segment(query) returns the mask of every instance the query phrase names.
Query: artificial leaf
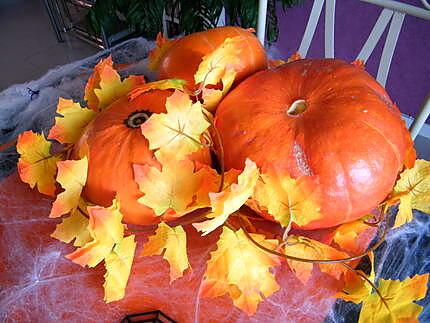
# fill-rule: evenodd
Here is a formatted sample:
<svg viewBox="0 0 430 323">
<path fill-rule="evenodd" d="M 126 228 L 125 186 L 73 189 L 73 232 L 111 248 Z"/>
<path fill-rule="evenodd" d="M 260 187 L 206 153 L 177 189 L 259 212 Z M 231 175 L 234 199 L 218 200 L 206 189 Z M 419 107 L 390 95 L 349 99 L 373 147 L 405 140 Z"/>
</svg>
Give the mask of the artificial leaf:
<svg viewBox="0 0 430 323">
<path fill-rule="evenodd" d="M 357 59 L 355 60 L 350 64 L 354 65 L 359 68 L 364 69 L 365 69 L 365 61 L 360 59 Z"/>
<path fill-rule="evenodd" d="M 343 250 L 352 254 L 357 254 L 363 251 L 362 248 L 362 241 L 360 241 L 360 236 L 365 232 L 370 230 L 374 231 L 376 228 L 372 227 L 365 223 L 365 219 L 360 219 L 355 221 L 348 223 L 343 224 L 336 228 L 333 234 L 333 241 Z"/>
<path fill-rule="evenodd" d="M 128 281 L 134 257 L 136 247 L 135 236 L 131 234 L 130 236 L 123 238 L 120 242 L 116 244 L 111 253 L 108 254 L 105 259 L 105 264 L 106 272 L 104 276 L 105 280 L 104 285 L 104 299 L 106 303 L 119 300 L 123 298 L 125 294 L 125 289 Z"/>
<path fill-rule="evenodd" d="M 123 217 L 120 211 L 120 206 L 118 201 L 114 200 L 112 205 L 108 208 L 97 206 L 88 207 L 89 221 L 88 229 L 90 233 L 92 240 L 87 243 L 83 246 L 72 253 L 65 257 L 80 265 L 85 266 L 94 267 L 102 261 L 112 250 L 115 244 L 120 242 L 123 238 L 124 230 L 124 226 L 121 222 Z"/>
<path fill-rule="evenodd" d="M 79 247 L 84 245 L 91 240 L 90 233 L 88 229 L 89 220 L 86 216 L 82 214 L 82 211 L 76 208 L 71 213 L 68 217 L 64 218 L 61 223 L 57 224 L 55 231 L 50 236 L 66 243 L 70 243 L 74 238 L 75 240 L 73 246 Z"/>
<path fill-rule="evenodd" d="M 268 67 L 269 69 L 273 69 L 278 67 L 287 63 L 287 62 L 281 59 L 277 59 L 279 60 L 268 60 Z"/>
<path fill-rule="evenodd" d="M 152 90 L 170 90 L 168 89 L 184 91 L 184 87 L 186 83 L 186 81 L 181 79 L 167 79 L 165 80 L 161 80 L 148 83 L 139 86 L 132 90 L 128 97 L 132 100 L 143 94 Z"/>
<path fill-rule="evenodd" d="M 290 56 L 287 60 L 287 63 L 294 62 L 294 61 L 301 60 L 302 58 L 300 54 L 298 53 L 300 52 L 296 52 L 291 55 Z"/>
<path fill-rule="evenodd" d="M 177 40 L 169 40 L 163 33 L 159 32 L 157 35 L 156 40 L 156 47 L 149 52 L 149 62 L 148 66 L 150 70 L 154 71 L 158 69 L 159 64 L 163 56 L 171 47 L 176 41 Z"/>
<path fill-rule="evenodd" d="M 154 167 L 147 165 L 133 165 L 135 178 L 140 190 L 145 195 L 138 199 L 138 202 L 147 206 L 153 209 L 156 215 L 161 215 L 171 208 L 176 212 L 182 212 L 186 210 L 188 205 L 192 204 L 193 197 L 198 190 L 200 182 L 200 176 L 194 173 L 194 165 L 192 161 L 186 159 L 179 161 L 165 162 L 161 171 Z"/>
<path fill-rule="evenodd" d="M 208 55 L 204 56 L 194 76 L 195 83 L 200 85 L 202 92 L 203 104 L 205 108 L 211 111 L 215 108 L 224 95 L 228 92 L 232 85 L 236 76 L 239 67 L 241 63 L 241 54 L 246 43 L 241 36 L 237 36 L 232 38 L 226 38 L 222 44 Z M 220 89 L 214 89 L 213 86 L 217 86 L 221 82 L 223 87 Z"/>
<path fill-rule="evenodd" d="M 22 181 L 29 184 L 32 189 L 37 185 L 39 192 L 47 195 L 54 196 L 56 188 L 55 181 L 55 176 L 57 169 L 57 162 L 60 158 L 56 156 L 52 156 L 50 152 L 52 144 L 46 140 L 43 134 L 38 134 L 31 131 L 25 131 L 18 137 L 17 146 L 17 151 L 20 155 L 18 163 L 18 171 Z"/>
<path fill-rule="evenodd" d="M 301 226 L 305 225 L 322 217 L 320 210 L 320 196 L 319 191 L 314 184 L 314 178 L 309 176 L 304 176 L 294 179 L 287 175 L 279 176 L 273 170 L 265 174 L 261 174 L 261 178 L 257 183 L 255 191 L 252 198 L 258 203 L 259 207 L 264 209 L 278 221 L 282 226 L 287 227 L 293 222 Z"/>
<path fill-rule="evenodd" d="M 356 272 L 360 272 L 363 276 L 364 275 L 373 283 L 375 279 L 374 264 L 374 257 L 373 253 L 369 253 L 369 257 L 364 257 L 354 271 L 349 270 L 345 272 L 344 279 L 345 284 L 341 291 L 337 293 L 334 297 L 343 299 L 345 301 L 349 301 L 358 304 L 365 300 L 372 292 L 372 286 L 363 278 Z M 366 262 L 370 263 L 368 264 L 370 272 L 365 272 L 362 270 L 360 268 L 361 263 Z"/>
<path fill-rule="evenodd" d="M 153 114 L 141 127 L 143 135 L 148 139 L 150 149 L 158 149 L 155 155 L 160 160 L 173 158 L 179 160 L 183 159 L 189 154 L 202 148 L 201 137 L 210 125 L 203 115 L 201 103 L 197 102 L 193 104 L 188 95 L 179 91 L 175 91 L 173 95 L 167 98 L 166 103 L 167 114 Z"/>
<path fill-rule="evenodd" d="M 413 168 L 407 169 L 400 174 L 400 178 L 396 183 L 392 195 L 400 198 L 399 211 L 397 215 L 394 227 L 400 226 L 412 220 L 413 219 L 412 208 L 426 213 L 430 213 L 430 162 L 425 160 L 417 160 Z"/>
<path fill-rule="evenodd" d="M 51 129 L 47 138 L 56 140 L 61 143 L 75 143 L 80 137 L 84 129 L 87 125 L 95 116 L 95 111 L 86 108 L 82 108 L 79 103 L 76 103 L 71 100 L 65 99 L 60 97 L 57 106 L 57 114 L 62 115 L 59 117 L 55 117 L 55 125 Z"/>
<path fill-rule="evenodd" d="M 258 305 L 262 300 L 262 296 L 268 297 L 278 290 L 279 286 L 276 281 L 274 275 L 270 270 L 274 267 L 280 264 L 279 258 L 261 250 L 249 241 L 242 229 L 235 232 L 227 227 L 223 227 L 223 230 L 217 244 L 217 249 L 211 253 L 211 256 L 207 263 L 207 267 L 201 289 L 200 295 L 204 297 L 217 297 L 228 293 L 232 299 L 235 306 L 241 309 L 249 315 L 255 314 Z M 275 249 L 277 244 L 277 240 L 273 240 L 265 239 L 265 236 L 261 234 L 251 234 L 252 238 L 260 244 L 271 249 Z"/>
<path fill-rule="evenodd" d="M 49 217 L 54 218 L 68 213 L 73 210 L 78 206 L 81 193 L 87 179 L 88 163 L 87 156 L 79 160 L 72 160 L 60 161 L 56 164 L 58 168 L 57 181 L 64 188 L 64 192 L 59 194 L 53 204 Z"/>
<path fill-rule="evenodd" d="M 219 193 L 210 193 L 209 196 L 211 203 L 212 213 L 207 216 L 212 219 L 199 223 L 192 224 L 196 229 L 206 235 L 213 231 L 224 223 L 230 215 L 238 210 L 243 205 L 244 205 L 253 192 L 259 176 L 259 171 L 256 164 L 248 158 L 245 162 L 245 167 L 242 173 L 237 177 L 238 184 L 234 183 Z"/>
<path fill-rule="evenodd" d="M 408 278 L 403 281 L 395 280 L 388 280 L 380 279 L 378 289 L 382 296 L 388 308 L 384 304 L 380 297 L 374 292 L 364 300 L 359 319 L 359 323 L 370 322 L 392 323 L 397 322 L 418 322 L 418 317 L 424 307 L 414 303 L 414 301 L 422 299 L 426 296 L 429 273 L 423 275 L 417 275 L 411 278 Z"/>
<path fill-rule="evenodd" d="M 94 72 L 90 77 L 86 85 L 84 98 L 87 102 L 88 107 L 95 111 L 100 111 L 102 110 L 119 98 L 125 95 L 134 88 L 146 82 L 143 76 L 130 76 L 122 81 L 120 76 L 113 66 L 112 57 L 110 56 L 105 59 L 102 59 L 94 68 Z"/>
<path fill-rule="evenodd" d="M 286 255 L 304 259 L 317 260 L 330 260 L 345 259 L 349 255 L 332 247 L 315 240 L 306 237 L 290 235 L 287 239 L 284 251 Z M 305 285 L 308 281 L 312 272 L 314 264 L 306 262 L 304 262 L 288 259 L 287 261 L 291 269 L 296 275 L 299 280 Z M 319 264 L 320 269 L 321 271 L 330 275 L 339 280 L 347 269 L 342 264 L 338 264 Z"/>
<path fill-rule="evenodd" d="M 150 237 L 148 241 L 144 246 L 141 256 L 150 256 L 163 254 L 163 258 L 170 264 L 170 282 L 172 282 L 178 278 L 183 276 L 183 272 L 190 267 L 187 254 L 187 244 L 186 233 L 181 226 L 172 227 L 162 222 L 158 226 L 154 235 Z"/>
</svg>

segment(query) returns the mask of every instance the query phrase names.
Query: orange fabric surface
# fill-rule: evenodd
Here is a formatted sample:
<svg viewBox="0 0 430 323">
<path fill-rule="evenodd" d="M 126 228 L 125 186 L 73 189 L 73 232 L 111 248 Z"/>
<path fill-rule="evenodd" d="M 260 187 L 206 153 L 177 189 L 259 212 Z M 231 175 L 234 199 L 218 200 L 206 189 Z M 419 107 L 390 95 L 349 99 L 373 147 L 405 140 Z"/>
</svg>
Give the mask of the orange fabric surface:
<svg viewBox="0 0 430 323">
<path fill-rule="evenodd" d="M 187 228 L 188 235 L 189 255 L 192 271 L 186 272 L 185 276 L 169 285 L 168 263 L 159 256 L 139 258 L 145 236 L 138 235 L 138 247 L 126 293 L 125 299 L 106 305 L 103 300 L 103 281 L 104 267 L 100 265 L 94 269 L 82 268 L 63 257 L 74 248 L 49 237 L 59 219 L 48 219 L 52 201 L 20 182 L 16 173 L 0 181 L 0 318 L 6 321 L 33 322 L 41 321 L 96 322 L 117 322 L 128 314 L 158 309 L 180 322 L 266 322 L 270 321 L 293 322 L 322 322 L 335 301 L 331 296 L 340 285 L 333 278 L 314 269 L 312 277 L 306 286 L 302 285 L 290 270 L 285 262 L 276 269 L 276 277 L 282 288 L 259 305 L 257 313 L 251 317 L 233 306 L 231 300 L 225 296 L 212 299 L 199 298 L 198 294 L 210 250 L 214 250 L 219 230 L 202 239 L 191 226 Z"/>
</svg>

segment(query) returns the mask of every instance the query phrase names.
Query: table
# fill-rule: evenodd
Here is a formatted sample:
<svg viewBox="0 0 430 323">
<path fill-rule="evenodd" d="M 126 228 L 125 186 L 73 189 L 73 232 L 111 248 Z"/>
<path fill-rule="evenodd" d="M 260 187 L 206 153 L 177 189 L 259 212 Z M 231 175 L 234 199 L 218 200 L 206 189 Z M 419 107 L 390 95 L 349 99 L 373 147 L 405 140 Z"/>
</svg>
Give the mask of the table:
<svg viewBox="0 0 430 323">
<path fill-rule="evenodd" d="M 101 265 L 94 269 L 82 268 L 62 257 L 72 250 L 71 246 L 55 240 L 49 236 L 58 220 L 48 218 L 52 200 L 48 199 L 21 183 L 14 167 L 17 157 L 13 146 L 0 155 L 0 320 L 7 322 L 65 321 L 70 322 L 112 322 L 121 320 L 125 315 L 159 309 L 179 322 L 266 322 L 270 321 L 289 322 L 344 322 L 357 317 L 358 306 L 328 297 L 337 286 L 333 278 L 315 270 L 309 283 L 304 287 L 291 272 L 286 264 L 276 268 L 277 280 L 283 288 L 261 303 L 255 316 L 250 317 L 233 306 L 231 300 L 225 296 L 212 299 L 199 299 L 198 293 L 207 260 L 219 232 L 214 233 L 204 240 L 200 239 L 195 231 L 189 228 L 190 262 L 193 270 L 170 285 L 167 263 L 159 257 L 136 257 L 124 300 L 108 304 L 103 303 L 103 279 L 104 269 Z M 143 39 L 134 39 L 86 59 L 53 69 L 40 79 L 11 87 L 0 94 L 0 143 L 8 142 L 24 130 L 45 131 L 52 126 L 57 102 L 59 96 L 81 100 L 84 86 L 93 66 L 101 57 L 111 53 L 115 62 L 120 64 L 121 74 L 143 74 L 151 76 L 146 67 L 146 57 L 152 44 Z M 377 276 L 386 279 L 403 279 L 409 275 L 430 272 L 430 219 L 428 215 L 416 213 L 415 220 L 402 228 L 391 232 L 376 254 Z M 421 321 L 430 321 L 430 296 L 419 302 L 426 307 L 421 316 Z M 138 236 L 138 255 L 146 235 Z"/>
</svg>

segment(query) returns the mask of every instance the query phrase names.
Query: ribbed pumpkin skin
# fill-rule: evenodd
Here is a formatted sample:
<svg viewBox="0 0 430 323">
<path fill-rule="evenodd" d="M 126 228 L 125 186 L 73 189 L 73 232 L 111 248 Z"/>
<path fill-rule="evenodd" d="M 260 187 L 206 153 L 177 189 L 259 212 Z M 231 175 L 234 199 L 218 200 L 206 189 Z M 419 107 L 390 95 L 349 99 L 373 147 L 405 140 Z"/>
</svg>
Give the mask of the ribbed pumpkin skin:
<svg viewBox="0 0 430 323">
<path fill-rule="evenodd" d="M 156 217 L 152 209 L 138 203 L 137 199 L 143 195 L 139 190 L 137 184 L 134 180 L 133 164 L 144 164 L 162 169 L 160 165 L 149 148 L 148 142 L 142 134 L 140 127 L 136 128 L 129 128 L 123 122 L 131 113 L 141 110 L 145 110 L 155 113 L 165 112 L 165 101 L 173 92 L 159 90 L 146 93 L 131 101 L 124 97 L 116 101 L 109 107 L 98 115 L 87 127 L 80 140 L 75 147 L 75 155 L 80 151 L 87 151 L 89 159 L 89 164 L 87 182 L 84 189 L 84 195 L 86 199 L 95 204 L 107 207 L 111 205 L 117 191 L 125 223 L 145 225 L 160 222 L 160 217 Z M 201 161 L 209 163 L 209 154 L 201 155 Z"/>
<path fill-rule="evenodd" d="M 226 38 L 231 37 L 241 36 L 248 45 L 244 51 L 240 66 L 237 67 L 238 73 L 236 77 L 237 82 L 254 73 L 267 67 L 267 58 L 263 47 L 253 33 L 245 29 L 238 27 L 226 26 L 195 33 L 186 36 L 176 41 L 174 45 L 165 53 L 160 62 L 158 79 L 178 78 L 186 80 L 189 87 L 194 87 L 194 76 L 203 57 L 211 52 L 223 43 Z"/>
<path fill-rule="evenodd" d="M 294 179 L 303 176 L 314 176 L 315 188 L 321 189 L 321 211 L 324 217 L 303 227 L 309 229 L 330 227 L 362 217 L 372 210 L 390 193 L 398 173 L 405 163 L 409 165 L 414 162 L 415 154 L 411 139 L 399 112 L 382 87 L 363 69 L 339 60 L 329 59 L 305 59 L 283 65 L 276 69 L 259 72 L 244 81 L 225 97 L 218 107 L 215 123 L 222 137 L 226 168 L 242 168 L 248 156 L 260 166 L 263 173 L 272 167 L 281 174 L 290 174 Z M 305 100 L 307 108 L 303 113 L 293 116 L 287 114 L 288 109 L 294 101 L 299 99 Z"/>
</svg>

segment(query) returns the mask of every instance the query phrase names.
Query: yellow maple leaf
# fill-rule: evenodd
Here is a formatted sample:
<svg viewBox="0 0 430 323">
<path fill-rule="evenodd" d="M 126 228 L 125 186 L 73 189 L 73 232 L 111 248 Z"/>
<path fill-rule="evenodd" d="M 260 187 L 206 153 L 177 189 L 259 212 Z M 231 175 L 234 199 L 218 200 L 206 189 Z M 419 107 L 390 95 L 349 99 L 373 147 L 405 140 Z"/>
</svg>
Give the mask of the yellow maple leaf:
<svg viewBox="0 0 430 323">
<path fill-rule="evenodd" d="M 286 255 L 304 259 L 319 260 L 334 260 L 347 258 L 348 254 L 345 253 L 318 241 L 306 237 L 290 235 L 287 239 L 284 251 Z M 287 261 L 291 269 L 299 280 L 304 284 L 307 283 L 311 275 L 314 264 L 310 263 L 292 260 L 288 259 Z M 330 275 L 339 280 L 346 271 L 347 269 L 341 264 L 319 264 L 320 271 Z"/>
<path fill-rule="evenodd" d="M 245 162 L 245 167 L 242 173 L 237 177 L 238 184 L 234 183 L 219 193 L 209 193 L 210 200 L 212 209 L 212 213 L 207 216 L 212 219 L 199 223 L 194 223 L 193 226 L 199 231 L 204 233 L 201 235 L 206 235 L 223 225 L 224 223 L 230 215 L 238 210 L 252 195 L 259 176 L 259 171 L 256 164 L 247 158 Z"/>
<path fill-rule="evenodd" d="M 112 57 L 110 56 L 105 59 L 103 59 L 94 67 L 94 71 L 88 80 L 86 85 L 84 98 L 87 102 L 88 107 L 95 111 L 101 111 L 119 98 L 125 95 L 134 88 L 146 82 L 143 76 L 130 76 L 122 81 L 120 76 L 113 66 Z"/>
<path fill-rule="evenodd" d="M 147 165 L 134 164 L 134 176 L 140 190 L 145 195 L 138 199 L 138 202 L 147 206 L 153 209 L 156 215 L 161 215 L 170 209 L 178 213 L 185 211 L 189 205 L 193 202 L 193 197 L 199 189 L 200 179 L 200 175 L 194 173 L 194 165 L 192 161 L 186 159 L 179 161 L 172 161 L 164 163 L 161 171 L 154 167 Z"/>
<path fill-rule="evenodd" d="M 84 245 L 91 240 L 91 236 L 88 228 L 89 220 L 80 210 L 76 208 L 71 213 L 68 217 L 64 218 L 61 223 L 57 224 L 55 231 L 50 236 L 66 243 L 70 243 L 74 238 L 75 240 L 73 246 L 79 247 Z"/>
<path fill-rule="evenodd" d="M 89 122 L 96 116 L 94 111 L 86 108 L 82 108 L 79 103 L 76 103 L 71 100 L 65 99 L 60 97 L 57 106 L 57 114 L 62 115 L 59 117 L 55 117 L 55 125 L 51 129 L 47 138 L 56 140 L 61 143 L 75 143 L 80 138 L 83 131 Z"/>
<path fill-rule="evenodd" d="M 120 242 L 123 238 L 124 232 L 124 226 L 121 222 L 123 217 L 120 211 L 120 206 L 118 201 L 114 200 L 112 205 L 108 208 L 97 206 L 88 207 L 89 221 L 88 229 L 90 233 L 92 240 L 88 242 L 83 246 L 70 254 L 66 255 L 67 258 L 82 266 L 94 267 L 102 261 L 112 250 L 115 244 Z"/>
<path fill-rule="evenodd" d="M 105 280 L 104 285 L 104 299 L 106 303 L 122 299 L 125 295 L 125 290 L 130 274 L 136 248 L 135 235 L 130 235 L 130 236 L 123 238 L 120 242 L 116 244 L 112 251 L 105 257 L 105 264 L 106 272 L 104 276 Z"/>
<path fill-rule="evenodd" d="M 376 230 L 370 226 L 365 223 L 365 219 L 361 219 L 351 222 L 343 224 L 336 228 L 333 234 L 333 241 L 343 250 L 348 252 L 352 254 L 357 254 L 363 251 L 362 248 L 362 243 L 359 238 L 361 234 L 369 230 Z"/>
<path fill-rule="evenodd" d="M 204 107 L 210 111 L 213 111 L 224 95 L 228 92 L 232 85 L 236 76 L 238 67 L 241 63 L 241 54 L 246 43 L 240 35 L 232 38 L 226 38 L 222 44 L 208 55 L 204 56 L 194 76 L 195 83 L 201 85 L 203 102 Z M 209 85 L 216 86 L 221 82 L 222 84 L 222 89 L 217 89 L 211 88 Z"/>
<path fill-rule="evenodd" d="M 189 154 L 198 150 L 203 147 L 201 140 L 202 134 L 207 130 L 210 125 L 203 115 L 201 103 L 197 102 L 193 104 L 188 95 L 179 91 L 175 91 L 173 95 L 167 98 L 166 103 L 167 114 L 153 114 L 141 127 L 143 135 L 149 140 L 149 148 L 153 150 L 158 149 L 155 154 L 159 161 L 172 158 L 178 160 L 184 159 Z"/>
<path fill-rule="evenodd" d="M 165 223 L 161 222 L 158 226 L 154 235 L 152 235 L 144 246 L 141 256 L 150 256 L 163 254 L 163 258 L 170 264 L 170 282 L 172 282 L 178 278 L 182 277 L 184 272 L 187 268 L 191 268 L 188 260 L 187 251 L 187 244 L 186 233 L 182 227 L 182 226 L 171 227 Z"/>
<path fill-rule="evenodd" d="M 394 227 L 398 227 L 412 220 L 413 219 L 412 208 L 426 213 L 430 213 L 430 162 L 425 160 L 416 160 L 415 164 L 413 168 L 407 169 L 400 174 L 400 178 L 396 183 L 392 195 L 400 198 L 399 210 L 395 222 Z"/>
<path fill-rule="evenodd" d="M 309 176 L 303 176 L 297 179 L 294 179 L 288 176 L 279 176 L 272 171 L 265 174 L 261 174 L 261 178 L 258 182 L 254 191 L 253 198 L 261 208 L 266 209 L 268 213 L 274 217 L 282 226 L 287 227 L 293 222 L 301 226 L 305 225 L 322 217 L 320 210 L 320 195 L 318 190 L 313 183 L 313 178 Z"/>
<path fill-rule="evenodd" d="M 249 315 L 255 314 L 258 305 L 262 300 L 262 296 L 268 297 L 280 288 L 275 279 L 274 275 L 270 270 L 274 267 L 280 264 L 279 258 L 263 251 L 258 248 L 249 241 L 242 229 L 235 232 L 227 227 L 223 227 L 223 230 L 217 244 L 217 249 L 211 253 L 211 256 L 207 263 L 207 267 L 202 284 L 200 295 L 204 297 L 217 297 L 228 293 L 232 299 L 235 306 L 241 309 Z M 275 248 L 277 244 L 277 240 L 273 240 L 265 239 L 265 236 L 261 234 L 251 234 L 252 238 L 261 244 L 271 249 Z"/>
<path fill-rule="evenodd" d="M 73 160 L 59 161 L 57 164 L 58 169 L 57 180 L 65 190 L 58 195 L 52 206 L 49 217 L 54 218 L 68 213 L 73 210 L 78 206 L 81 193 L 87 179 L 88 163 L 87 156 L 79 160 Z"/>
<path fill-rule="evenodd" d="M 337 293 L 334 297 L 338 298 L 358 304 L 364 300 L 371 294 L 372 290 L 372 286 L 362 277 L 358 274 L 356 272 L 360 272 L 363 276 L 364 275 L 373 283 L 375 279 L 374 264 L 374 257 L 373 253 L 369 253 L 369 258 L 362 258 L 361 263 L 364 261 L 368 261 L 365 266 L 369 266 L 366 272 L 360 269 L 360 263 L 355 272 L 350 270 L 346 271 L 344 276 L 344 280 L 345 284 L 341 291 Z"/>
<path fill-rule="evenodd" d="M 152 90 L 168 90 L 170 89 L 184 91 L 185 87 L 186 81 L 181 79 L 164 79 L 166 80 L 161 80 L 143 84 L 143 85 L 138 86 L 131 91 L 129 95 L 130 100 L 134 100 L 137 97 L 143 94 Z"/>
<path fill-rule="evenodd" d="M 417 275 L 411 278 L 408 278 L 403 281 L 395 280 L 388 280 L 380 279 L 378 289 L 382 296 L 388 308 L 386 307 L 380 297 L 374 292 L 364 300 L 359 319 L 359 323 L 376 322 L 386 323 L 405 322 L 418 322 L 418 317 L 424 307 L 414 303 L 414 301 L 422 299 L 426 296 L 429 273 L 423 275 Z"/>
<path fill-rule="evenodd" d="M 56 188 L 55 181 L 55 176 L 57 169 L 57 162 L 60 158 L 56 156 L 52 156 L 50 152 L 52 144 L 46 140 L 43 134 L 38 134 L 31 131 L 26 131 L 19 135 L 17 142 L 17 151 L 20 155 L 18 163 L 18 171 L 22 181 L 29 184 L 31 188 L 37 187 L 39 192 L 47 195 L 54 196 Z"/>
</svg>

